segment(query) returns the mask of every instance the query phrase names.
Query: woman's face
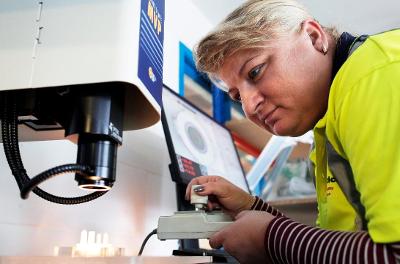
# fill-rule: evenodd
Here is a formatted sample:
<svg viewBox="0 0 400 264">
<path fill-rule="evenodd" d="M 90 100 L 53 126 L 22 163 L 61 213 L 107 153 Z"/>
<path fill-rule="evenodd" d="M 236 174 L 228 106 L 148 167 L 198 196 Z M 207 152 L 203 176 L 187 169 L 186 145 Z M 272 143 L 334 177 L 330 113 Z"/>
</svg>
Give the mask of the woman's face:
<svg viewBox="0 0 400 264">
<path fill-rule="evenodd" d="M 310 34 L 306 29 L 300 32 L 296 32 L 289 36 L 275 41 L 264 48 L 240 51 L 226 58 L 218 76 L 229 86 L 229 95 L 234 99 L 240 99 L 247 118 L 273 134 L 285 136 L 299 136 L 313 128 L 316 123 L 324 114 L 326 110 L 331 76 L 332 54 L 323 55 L 321 43 L 318 39 L 318 34 Z"/>
</svg>

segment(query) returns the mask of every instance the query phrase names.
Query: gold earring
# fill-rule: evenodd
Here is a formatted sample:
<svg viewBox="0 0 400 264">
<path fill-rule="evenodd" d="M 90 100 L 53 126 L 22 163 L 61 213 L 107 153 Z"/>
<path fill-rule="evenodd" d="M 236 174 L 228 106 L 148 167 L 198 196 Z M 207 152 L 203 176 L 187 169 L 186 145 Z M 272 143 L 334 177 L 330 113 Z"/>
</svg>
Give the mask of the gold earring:
<svg viewBox="0 0 400 264">
<path fill-rule="evenodd" d="M 328 50 L 327 46 L 326 48 L 325 45 L 323 45 L 322 48 L 322 52 L 325 56 L 327 54 Z"/>
</svg>

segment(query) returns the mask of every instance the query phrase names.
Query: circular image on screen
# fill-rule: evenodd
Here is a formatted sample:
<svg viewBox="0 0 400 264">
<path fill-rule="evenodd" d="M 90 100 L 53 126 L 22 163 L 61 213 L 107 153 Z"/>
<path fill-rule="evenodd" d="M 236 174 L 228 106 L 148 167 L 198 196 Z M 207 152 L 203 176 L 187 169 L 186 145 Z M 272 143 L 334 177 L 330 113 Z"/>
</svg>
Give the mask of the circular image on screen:
<svg viewBox="0 0 400 264">
<path fill-rule="evenodd" d="M 212 162 L 213 158 L 213 152 L 211 146 L 211 141 L 207 135 L 204 128 L 200 125 L 198 118 L 193 114 L 189 112 L 185 112 L 181 111 L 183 112 L 179 112 L 175 120 L 178 134 L 188 151 L 193 155 L 196 160 L 192 160 L 203 165 L 208 165 Z"/>
<path fill-rule="evenodd" d="M 202 153 L 206 153 L 207 151 L 207 146 L 205 140 L 202 135 L 200 131 L 191 123 L 190 124 L 189 122 L 185 124 L 185 131 L 188 137 L 188 138 L 191 142 L 191 143 L 197 150 L 198 151 Z"/>
</svg>

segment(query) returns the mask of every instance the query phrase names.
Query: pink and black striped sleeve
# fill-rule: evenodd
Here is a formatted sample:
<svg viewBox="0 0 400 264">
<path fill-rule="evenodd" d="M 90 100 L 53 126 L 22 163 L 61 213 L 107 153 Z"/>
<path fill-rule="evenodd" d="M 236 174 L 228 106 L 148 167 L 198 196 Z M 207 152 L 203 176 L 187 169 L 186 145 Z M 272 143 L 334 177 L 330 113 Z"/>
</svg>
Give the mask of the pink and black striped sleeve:
<svg viewBox="0 0 400 264">
<path fill-rule="evenodd" d="M 367 232 L 364 231 L 356 232 L 332 231 L 308 226 L 292 220 L 284 216 L 278 211 L 257 197 L 251 209 L 256 210 L 269 209 L 265 210 L 276 216 L 270 223 L 265 234 L 265 247 L 271 263 L 296 263 L 300 264 L 325 263 L 367 263 L 400 263 L 400 242 L 397 243 L 385 244 L 374 243 Z"/>
<path fill-rule="evenodd" d="M 283 216 L 283 214 L 275 208 L 271 206 L 267 203 L 265 202 L 257 196 L 255 196 L 255 200 L 252 205 L 251 210 L 261 211 L 265 211 L 275 216 Z"/>
</svg>

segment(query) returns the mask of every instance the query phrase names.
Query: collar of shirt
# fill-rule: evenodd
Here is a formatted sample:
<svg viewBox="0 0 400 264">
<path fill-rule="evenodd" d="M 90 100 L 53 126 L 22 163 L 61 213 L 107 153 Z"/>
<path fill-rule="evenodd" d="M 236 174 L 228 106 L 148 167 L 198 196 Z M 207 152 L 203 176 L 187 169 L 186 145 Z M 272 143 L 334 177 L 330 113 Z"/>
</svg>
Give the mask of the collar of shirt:
<svg viewBox="0 0 400 264">
<path fill-rule="evenodd" d="M 337 41 L 336 48 L 333 62 L 332 73 L 332 82 L 341 67 L 347 59 L 349 55 L 350 49 L 352 45 L 356 39 L 356 37 L 346 32 L 343 32 Z M 326 113 L 317 123 L 314 128 L 321 128 L 325 127 L 326 121 Z"/>
</svg>

